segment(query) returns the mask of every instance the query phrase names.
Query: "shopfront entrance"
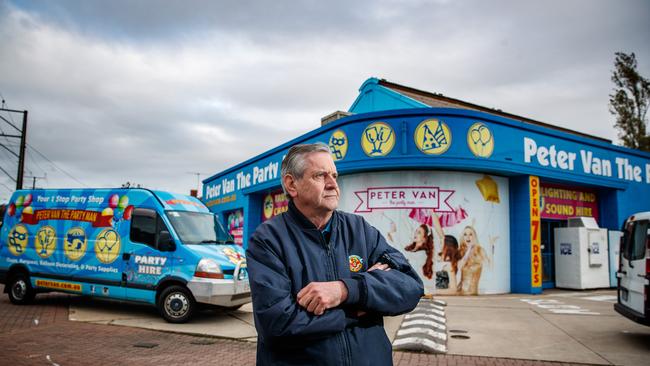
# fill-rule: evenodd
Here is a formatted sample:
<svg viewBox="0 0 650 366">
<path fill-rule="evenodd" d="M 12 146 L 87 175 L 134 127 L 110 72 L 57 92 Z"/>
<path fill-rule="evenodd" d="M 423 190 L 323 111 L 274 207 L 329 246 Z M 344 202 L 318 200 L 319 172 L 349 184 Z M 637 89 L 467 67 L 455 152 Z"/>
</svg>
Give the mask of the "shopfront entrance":
<svg viewBox="0 0 650 366">
<path fill-rule="evenodd" d="M 542 262 L 542 288 L 555 288 L 555 273 L 554 250 L 554 243 L 555 239 L 554 234 L 554 228 L 567 227 L 567 221 L 565 220 L 541 219 L 541 240 Z"/>
</svg>

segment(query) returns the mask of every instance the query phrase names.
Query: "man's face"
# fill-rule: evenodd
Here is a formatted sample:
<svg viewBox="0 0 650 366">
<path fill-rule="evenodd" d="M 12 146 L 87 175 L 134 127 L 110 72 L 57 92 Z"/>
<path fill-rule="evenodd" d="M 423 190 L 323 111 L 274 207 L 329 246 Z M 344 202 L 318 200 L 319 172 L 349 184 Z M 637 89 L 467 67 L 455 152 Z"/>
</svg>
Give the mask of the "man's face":
<svg viewBox="0 0 650 366">
<path fill-rule="evenodd" d="M 322 152 L 318 152 L 307 155 L 306 159 L 306 168 L 301 179 L 294 180 L 295 187 L 295 191 L 291 193 L 294 203 L 299 207 L 307 210 L 306 214 L 313 214 L 331 212 L 337 208 L 339 200 L 339 188 L 336 179 L 338 175 L 336 168 L 330 153 Z"/>
</svg>

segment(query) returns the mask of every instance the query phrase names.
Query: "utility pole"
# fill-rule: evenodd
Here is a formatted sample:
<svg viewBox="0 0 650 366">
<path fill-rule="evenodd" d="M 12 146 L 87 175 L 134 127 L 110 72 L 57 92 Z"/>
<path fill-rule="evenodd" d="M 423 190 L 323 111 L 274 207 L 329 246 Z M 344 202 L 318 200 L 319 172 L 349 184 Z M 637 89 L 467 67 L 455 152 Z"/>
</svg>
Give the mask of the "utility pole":
<svg viewBox="0 0 650 366">
<path fill-rule="evenodd" d="M 197 179 L 197 192 L 201 192 L 200 180 L 200 176 L 202 175 L 206 175 L 205 173 L 195 172 L 185 172 L 188 174 L 196 175 Z"/>
<path fill-rule="evenodd" d="M 16 190 L 22 189 L 23 187 L 24 170 L 25 160 L 26 141 L 27 123 L 28 111 L 22 111 L 4 108 L 0 108 L 0 111 L 11 113 L 18 113 L 23 114 L 22 125 L 22 129 L 20 129 L 7 119 L 0 115 L 0 119 L 7 123 L 17 131 L 19 135 L 8 134 L 0 133 L 0 137 L 20 139 L 20 143 L 19 154 L 17 154 L 6 146 L 0 144 L 0 146 L 6 149 L 18 158 L 18 171 L 15 179 L 7 172 L 3 168 L 2 171 L 9 176 L 10 179 L 16 182 Z"/>
<path fill-rule="evenodd" d="M 47 178 L 45 174 L 44 176 L 40 177 L 36 176 L 25 176 L 25 178 L 32 178 L 33 180 L 32 190 L 33 189 L 35 189 L 36 180 L 39 179 L 45 179 Z"/>
</svg>

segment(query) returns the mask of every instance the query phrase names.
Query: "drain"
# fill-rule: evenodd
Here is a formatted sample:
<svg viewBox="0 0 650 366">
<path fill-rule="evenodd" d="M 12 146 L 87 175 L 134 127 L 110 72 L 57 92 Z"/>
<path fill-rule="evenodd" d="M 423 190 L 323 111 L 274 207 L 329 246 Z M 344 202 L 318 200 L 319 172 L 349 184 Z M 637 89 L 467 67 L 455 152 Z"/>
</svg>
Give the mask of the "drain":
<svg viewBox="0 0 650 366">
<path fill-rule="evenodd" d="M 133 347 L 144 348 L 154 348 L 158 346 L 159 345 L 155 343 L 151 343 L 141 342 L 133 345 Z"/>
<path fill-rule="evenodd" d="M 458 334 L 454 334 L 456 335 L 451 335 L 451 338 L 458 339 L 467 340 L 465 339 L 470 339 L 470 336 Z"/>
<path fill-rule="evenodd" d="M 450 333 L 468 333 L 468 331 L 464 330 L 449 330 Z"/>
</svg>

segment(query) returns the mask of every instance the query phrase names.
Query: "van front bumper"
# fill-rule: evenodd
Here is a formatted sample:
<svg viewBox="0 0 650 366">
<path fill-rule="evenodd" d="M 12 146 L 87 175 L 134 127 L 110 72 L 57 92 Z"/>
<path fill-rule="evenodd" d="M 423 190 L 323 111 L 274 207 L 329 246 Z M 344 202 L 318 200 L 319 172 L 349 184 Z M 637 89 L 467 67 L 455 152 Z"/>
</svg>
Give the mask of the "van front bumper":
<svg viewBox="0 0 650 366">
<path fill-rule="evenodd" d="M 239 264 L 233 273 L 233 279 L 212 279 L 208 278 L 194 277 L 187 283 L 187 287 L 192 293 L 195 299 L 199 303 L 203 303 L 226 307 L 232 307 L 242 305 L 251 302 L 250 284 L 248 278 L 238 279 L 240 270 Z"/>
</svg>

